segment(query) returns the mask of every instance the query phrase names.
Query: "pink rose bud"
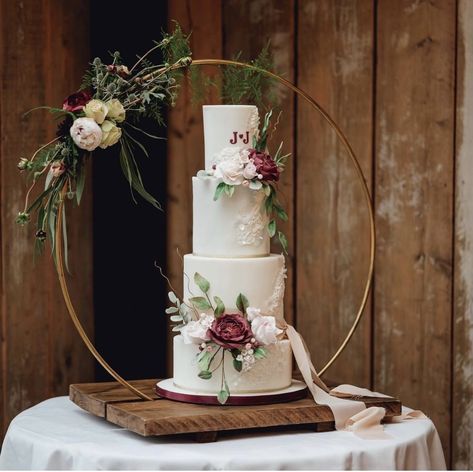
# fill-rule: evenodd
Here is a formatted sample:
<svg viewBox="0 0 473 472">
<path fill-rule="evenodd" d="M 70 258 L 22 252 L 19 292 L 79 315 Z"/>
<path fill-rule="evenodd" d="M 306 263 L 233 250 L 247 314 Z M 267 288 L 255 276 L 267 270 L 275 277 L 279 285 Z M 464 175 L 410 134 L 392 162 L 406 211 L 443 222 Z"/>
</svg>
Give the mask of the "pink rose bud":
<svg viewBox="0 0 473 472">
<path fill-rule="evenodd" d="M 66 168 L 63 162 L 59 161 L 56 161 L 51 164 L 50 169 L 52 174 L 55 178 L 59 177 L 65 172 Z"/>
</svg>

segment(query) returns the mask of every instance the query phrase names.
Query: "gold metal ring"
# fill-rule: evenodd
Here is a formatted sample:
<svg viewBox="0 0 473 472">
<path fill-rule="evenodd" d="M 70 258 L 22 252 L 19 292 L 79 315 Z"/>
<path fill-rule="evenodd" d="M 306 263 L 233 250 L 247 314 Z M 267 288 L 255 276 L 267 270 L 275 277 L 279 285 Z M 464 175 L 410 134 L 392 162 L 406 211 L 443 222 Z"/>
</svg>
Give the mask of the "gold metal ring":
<svg viewBox="0 0 473 472">
<path fill-rule="evenodd" d="M 312 106 L 323 118 L 334 131 L 346 150 L 354 167 L 362 188 L 369 216 L 370 230 L 370 257 L 367 277 L 362 298 L 353 323 L 348 333 L 335 353 L 323 368 L 317 373 L 321 377 L 341 354 L 352 337 L 362 317 L 370 292 L 374 267 L 375 245 L 375 228 L 373 207 L 368 186 L 357 158 L 346 136 L 320 104 L 305 92 L 284 78 L 276 74 L 249 64 L 231 60 L 213 59 L 192 60 L 191 65 L 208 66 L 228 65 L 251 69 L 268 76 L 274 79 L 294 92 Z M 113 378 L 140 398 L 151 401 L 153 399 L 133 386 L 119 375 L 105 360 L 99 353 L 85 331 L 77 316 L 69 294 L 64 272 L 62 249 L 62 208 L 64 204 L 64 194 L 58 213 L 58 222 L 56 232 L 56 254 L 58 275 L 66 306 L 75 327 L 86 346 L 95 358 Z"/>
</svg>

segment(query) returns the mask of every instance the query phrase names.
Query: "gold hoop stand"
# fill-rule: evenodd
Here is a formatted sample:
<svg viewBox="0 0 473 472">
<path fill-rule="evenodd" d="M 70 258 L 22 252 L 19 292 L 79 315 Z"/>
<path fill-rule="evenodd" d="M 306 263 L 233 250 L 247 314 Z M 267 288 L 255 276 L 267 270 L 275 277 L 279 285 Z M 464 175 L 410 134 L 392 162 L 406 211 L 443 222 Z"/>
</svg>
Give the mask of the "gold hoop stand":
<svg viewBox="0 0 473 472">
<path fill-rule="evenodd" d="M 369 216 L 370 230 L 370 258 L 368 272 L 361 302 L 356 314 L 355 319 L 347 335 L 333 356 L 317 374 L 321 377 L 341 354 L 352 337 L 362 317 L 368 298 L 371 286 L 374 266 L 375 244 L 375 228 L 373 207 L 369 191 L 361 167 L 347 138 L 335 122 L 321 106 L 305 92 L 287 80 L 274 73 L 256 67 L 250 64 L 230 60 L 212 59 L 193 60 L 191 65 L 209 66 L 228 65 L 251 69 L 271 77 L 294 92 L 306 101 L 317 111 L 334 131 L 346 150 L 354 167 L 362 188 Z M 118 374 L 103 358 L 87 335 L 81 323 L 78 318 L 71 300 L 64 271 L 63 256 L 62 219 L 64 200 L 65 195 L 63 194 L 58 212 L 58 222 L 56 230 L 56 246 L 55 250 L 58 275 L 61 288 L 68 312 L 76 329 L 87 347 L 94 357 L 111 376 L 123 386 L 139 397 L 144 400 L 153 401 L 153 399 L 132 385 Z"/>
</svg>

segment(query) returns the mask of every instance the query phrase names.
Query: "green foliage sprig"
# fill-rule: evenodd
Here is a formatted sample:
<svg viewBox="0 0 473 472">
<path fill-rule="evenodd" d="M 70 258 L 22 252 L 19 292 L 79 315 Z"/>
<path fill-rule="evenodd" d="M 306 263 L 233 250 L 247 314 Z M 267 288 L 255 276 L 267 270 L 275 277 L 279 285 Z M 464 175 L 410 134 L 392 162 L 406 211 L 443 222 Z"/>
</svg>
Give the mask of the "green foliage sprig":
<svg viewBox="0 0 473 472">
<path fill-rule="evenodd" d="M 270 42 L 268 42 L 255 59 L 248 61 L 255 68 L 245 68 L 233 65 L 220 66 L 221 72 L 221 78 L 205 74 L 201 67 L 190 66 L 190 80 L 193 91 L 193 99 L 197 104 L 209 99 L 212 89 L 216 90 L 223 104 L 253 104 L 264 110 L 279 104 L 280 97 L 276 90 L 276 81 L 263 71 L 274 71 L 274 62 L 271 50 Z M 238 62 L 244 62 L 242 50 L 231 58 Z"/>
</svg>

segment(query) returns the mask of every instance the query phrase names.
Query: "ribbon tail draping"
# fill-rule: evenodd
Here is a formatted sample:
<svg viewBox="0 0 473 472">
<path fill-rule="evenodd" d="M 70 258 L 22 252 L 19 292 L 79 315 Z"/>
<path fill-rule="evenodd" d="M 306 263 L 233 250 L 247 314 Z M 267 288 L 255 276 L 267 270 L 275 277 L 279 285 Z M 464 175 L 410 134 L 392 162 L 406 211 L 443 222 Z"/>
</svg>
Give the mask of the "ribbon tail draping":
<svg viewBox="0 0 473 472">
<path fill-rule="evenodd" d="M 317 374 L 314 366 L 311 360 L 310 354 L 301 336 L 291 325 L 286 325 L 286 334 L 290 342 L 295 359 L 304 380 L 317 404 L 325 404 L 330 408 L 334 416 L 336 429 L 341 430 L 347 429 L 351 431 L 355 434 L 366 439 L 385 439 L 391 437 L 382 430 L 381 421 L 385 414 L 385 409 L 378 407 L 371 407 L 367 409 L 364 403 L 353 399 L 354 394 L 347 391 L 341 392 L 336 396 L 331 394 L 330 390 Z M 340 398 L 341 396 L 350 398 Z"/>
</svg>

